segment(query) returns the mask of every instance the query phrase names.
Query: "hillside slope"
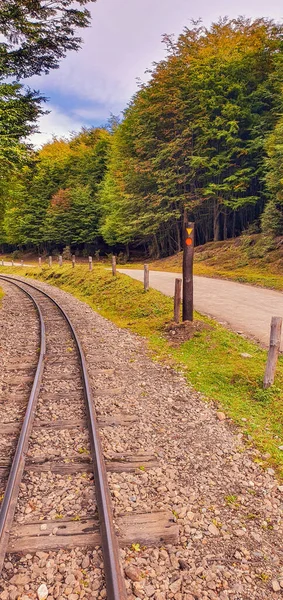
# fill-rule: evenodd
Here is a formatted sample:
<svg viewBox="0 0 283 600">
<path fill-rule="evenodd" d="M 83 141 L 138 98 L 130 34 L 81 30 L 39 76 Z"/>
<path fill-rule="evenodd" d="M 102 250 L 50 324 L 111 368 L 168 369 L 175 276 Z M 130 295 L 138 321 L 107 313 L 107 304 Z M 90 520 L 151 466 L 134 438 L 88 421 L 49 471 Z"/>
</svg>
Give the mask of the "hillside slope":
<svg viewBox="0 0 283 600">
<path fill-rule="evenodd" d="M 196 275 L 225 278 L 279 290 L 283 290 L 283 237 L 273 240 L 261 234 L 255 234 L 253 235 L 243 235 L 239 237 L 222 242 L 211 242 L 202 246 L 198 246 L 195 250 L 195 264 L 194 271 Z M 182 252 L 170 257 L 150 262 L 150 269 L 177 272 L 181 272 L 182 268 Z"/>
</svg>

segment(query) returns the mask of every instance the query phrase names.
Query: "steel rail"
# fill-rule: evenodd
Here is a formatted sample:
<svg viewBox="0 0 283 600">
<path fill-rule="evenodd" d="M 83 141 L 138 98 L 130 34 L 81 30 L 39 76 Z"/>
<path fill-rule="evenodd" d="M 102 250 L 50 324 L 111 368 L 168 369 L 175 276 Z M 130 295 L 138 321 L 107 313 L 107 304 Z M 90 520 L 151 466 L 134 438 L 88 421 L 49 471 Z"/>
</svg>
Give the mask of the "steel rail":
<svg viewBox="0 0 283 600">
<path fill-rule="evenodd" d="M 84 353 L 75 329 L 70 319 L 64 310 L 53 297 L 41 289 L 28 282 L 8 276 L 6 279 L 13 281 L 17 281 L 39 292 L 49 299 L 59 310 L 68 324 L 77 348 L 82 370 L 82 377 L 84 392 L 89 424 L 89 429 L 95 480 L 95 489 L 100 525 L 105 577 L 107 594 L 107 600 L 126 600 L 127 596 L 124 578 L 122 574 L 119 553 L 119 548 L 117 538 L 114 527 L 112 505 L 104 457 L 101 445 L 99 431 L 87 369 Z"/>
<path fill-rule="evenodd" d="M 23 291 L 32 301 L 39 317 L 40 327 L 40 352 L 34 379 L 27 406 L 17 445 L 9 475 L 0 512 L 0 575 L 2 570 L 4 560 L 9 538 L 9 534 L 14 515 L 21 481 L 24 469 L 28 442 L 33 423 L 38 396 L 42 377 L 46 347 L 44 320 L 39 305 L 30 293 L 15 282 L 11 282 L 8 278 L 1 276 L 1 279 L 5 280 L 9 283 L 14 285 Z"/>
</svg>

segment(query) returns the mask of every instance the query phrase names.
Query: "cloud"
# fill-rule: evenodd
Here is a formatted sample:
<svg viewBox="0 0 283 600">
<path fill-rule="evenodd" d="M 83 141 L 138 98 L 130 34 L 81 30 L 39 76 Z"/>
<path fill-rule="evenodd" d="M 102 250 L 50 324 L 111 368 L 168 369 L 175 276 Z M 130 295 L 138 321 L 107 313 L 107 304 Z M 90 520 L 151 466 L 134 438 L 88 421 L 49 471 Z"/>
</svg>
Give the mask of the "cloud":
<svg viewBox="0 0 283 600">
<path fill-rule="evenodd" d="M 99 106 L 93 105 L 92 107 L 86 108 L 82 107 L 74 109 L 72 112 L 74 116 L 87 121 L 92 122 L 96 124 L 105 124 L 109 118 L 109 109 L 105 106 Z"/>
<path fill-rule="evenodd" d="M 190 25 L 190 20 L 202 17 L 205 24 L 209 25 L 213 21 L 227 14 L 232 18 L 242 13 L 252 17 L 269 16 L 281 20 L 282 7 L 278 0 L 270 0 L 266 9 L 266 0 L 249 0 L 248 6 L 246 0 L 240 0 L 233 6 L 229 0 L 199 0 L 196 4 L 186 0 L 111 0 L 98 0 L 91 6 L 92 18 L 92 26 L 83 32 L 84 43 L 79 53 L 70 53 L 62 62 L 60 68 L 43 77 L 34 77 L 29 82 L 33 87 L 38 88 L 51 98 L 51 102 L 57 107 L 54 114 L 43 118 L 42 122 L 46 131 L 55 131 L 59 136 L 63 130 L 75 129 L 80 125 L 106 121 L 111 112 L 117 114 L 126 106 L 137 87 L 137 78 L 146 80 L 145 70 L 151 66 L 152 62 L 161 60 L 166 54 L 161 39 L 164 33 L 179 35 L 183 28 Z"/>
<path fill-rule="evenodd" d="M 188 24 L 191 13 L 187 0 L 175 0 L 174 4 L 169 0 L 143 0 L 142 4 L 139 0 L 99 0 L 92 8 L 92 27 L 83 32 L 84 42 L 81 50 L 77 53 L 70 53 L 62 63 L 60 69 L 53 72 L 44 79 L 45 89 L 50 92 L 54 89 L 58 92 L 72 95 L 85 100 L 103 103 L 111 110 L 126 104 L 137 88 L 136 79 L 140 78 L 145 79 L 144 71 L 151 65 L 152 61 L 161 59 L 164 55 L 164 49 L 161 42 L 161 36 L 165 33 L 180 32 L 185 24 Z M 32 80 L 38 83 L 38 77 Z"/>
<path fill-rule="evenodd" d="M 44 144 L 52 140 L 52 136 L 61 137 L 68 137 L 72 132 L 81 130 L 82 125 L 81 121 L 67 115 L 56 107 L 51 105 L 47 108 L 51 110 L 50 114 L 44 115 L 39 119 L 39 125 L 40 133 L 36 133 L 29 137 L 31 142 L 38 148 Z"/>
</svg>

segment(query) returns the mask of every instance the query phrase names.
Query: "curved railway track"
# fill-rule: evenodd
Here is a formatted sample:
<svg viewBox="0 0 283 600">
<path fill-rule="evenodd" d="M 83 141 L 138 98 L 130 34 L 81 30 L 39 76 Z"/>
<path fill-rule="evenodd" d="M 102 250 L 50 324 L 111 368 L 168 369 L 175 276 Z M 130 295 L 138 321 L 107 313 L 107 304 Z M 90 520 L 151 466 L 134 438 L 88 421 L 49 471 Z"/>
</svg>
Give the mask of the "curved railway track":
<svg viewBox="0 0 283 600">
<path fill-rule="evenodd" d="M 46 367 L 45 359 L 57 333 L 62 334 L 62 330 L 67 327 L 75 346 L 76 352 L 76 360 L 79 365 L 80 377 L 80 386 L 77 382 L 75 386 L 75 394 L 83 393 L 88 434 L 91 452 L 95 486 L 95 494 L 98 511 L 104 564 L 104 573 L 108 600 L 123 600 L 127 597 L 124 579 L 121 571 L 118 542 L 114 528 L 110 492 L 108 487 L 106 467 L 100 442 L 98 425 L 95 413 L 84 354 L 77 334 L 68 316 L 60 305 L 48 294 L 30 283 L 24 282 L 8 276 L 0 276 L 2 280 L 17 287 L 33 302 L 37 312 L 40 324 L 40 351 L 33 384 L 9 474 L 0 513 L 0 573 L 2 568 L 8 545 L 19 493 L 20 486 L 25 469 L 27 454 L 39 396 L 42 392 L 42 382 Z M 55 330 L 46 325 L 49 321 L 55 325 Z M 60 364 L 62 369 L 62 357 L 60 353 Z M 78 369 L 75 364 L 74 369 Z"/>
</svg>

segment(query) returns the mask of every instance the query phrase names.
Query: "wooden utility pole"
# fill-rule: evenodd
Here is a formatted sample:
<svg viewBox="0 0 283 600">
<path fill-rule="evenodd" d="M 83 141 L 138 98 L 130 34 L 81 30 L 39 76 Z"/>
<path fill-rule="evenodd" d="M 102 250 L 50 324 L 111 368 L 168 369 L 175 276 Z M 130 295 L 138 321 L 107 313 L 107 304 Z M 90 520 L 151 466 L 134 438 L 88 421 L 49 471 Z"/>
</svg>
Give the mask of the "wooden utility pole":
<svg viewBox="0 0 283 600">
<path fill-rule="evenodd" d="M 176 278 L 175 280 L 175 284 L 174 305 L 174 321 L 175 323 L 179 323 L 180 319 L 180 313 L 181 299 L 182 279 L 180 278 Z"/>
<path fill-rule="evenodd" d="M 194 249 L 194 222 L 184 222 L 183 249 L 183 321 L 193 321 L 193 271 Z"/>
<path fill-rule="evenodd" d="M 274 382 L 276 367 L 279 353 L 280 349 L 281 336 L 282 324 L 282 317 L 272 317 L 271 323 L 270 342 L 267 363 L 265 372 L 263 385 L 264 389 L 266 389 L 271 386 Z"/>
<path fill-rule="evenodd" d="M 114 255 L 112 255 L 112 275 L 115 276 L 116 276 L 116 256 Z"/>
<path fill-rule="evenodd" d="M 149 267 L 146 263 L 146 265 L 144 265 L 144 291 L 146 291 L 146 293 L 149 289 Z"/>
</svg>

